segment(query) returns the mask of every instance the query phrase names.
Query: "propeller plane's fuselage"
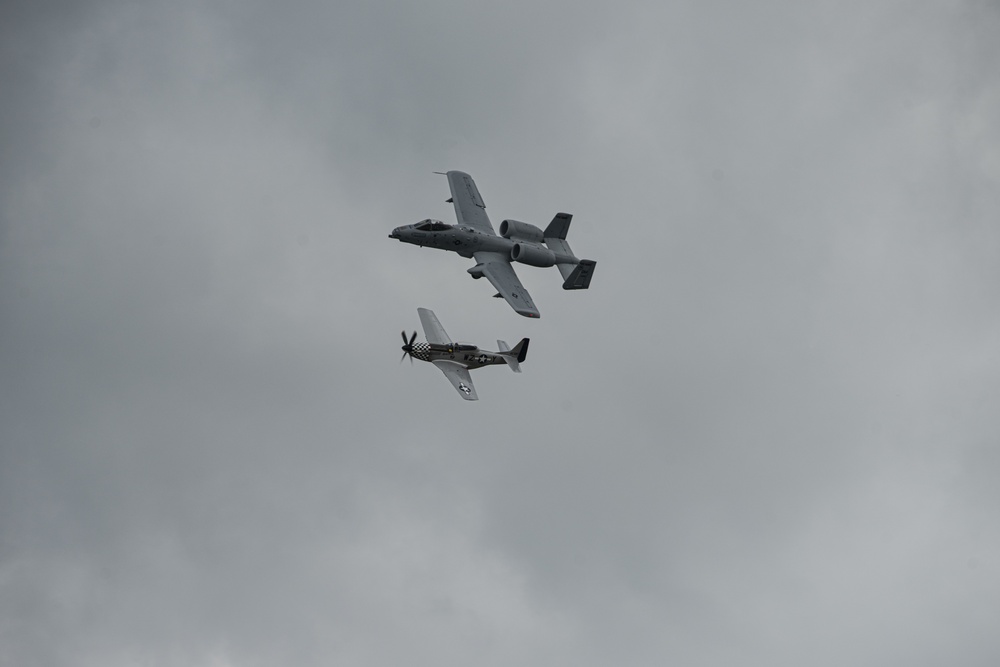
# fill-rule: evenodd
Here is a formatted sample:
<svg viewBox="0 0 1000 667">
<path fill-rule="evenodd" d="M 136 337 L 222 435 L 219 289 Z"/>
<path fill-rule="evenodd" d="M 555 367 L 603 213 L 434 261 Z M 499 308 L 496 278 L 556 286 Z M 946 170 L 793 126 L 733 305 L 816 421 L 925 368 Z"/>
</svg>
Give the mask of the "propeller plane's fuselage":
<svg viewBox="0 0 1000 667">
<path fill-rule="evenodd" d="M 409 352 L 414 359 L 430 362 L 437 360 L 444 360 L 456 362 L 471 370 L 490 365 L 504 365 L 508 363 L 498 353 L 480 349 L 476 345 L 459 343 L 448 346 L 420 343 L 411 344 L 409 351 L 405 345 L 403 348 L 404 352 Z"/>
<path fill-rule="evenodd" d="M 417 331 L 408 338 L 405 331 L 401 332 L 403 357 L 409 356 L 432 364 L 444 373 L 454 387 L 465 400 L 476 401 L 478 397 L 472 382 L 470 371 L 484 366 L 495 365 L 508 365 L 514 373 L 521 373 L 520 364 L 525 360 L 529 342 L 529 338 L 523 338 L 511 349 L 506 342 L 498 339 L 499 352 L 493 352 L 481 349 L 474 344 L 457 342 L 450 338 L 433 312 L 424 308 L 418 308 L 418 312 L 427 342 L 416 343 Z"/>
</svg>

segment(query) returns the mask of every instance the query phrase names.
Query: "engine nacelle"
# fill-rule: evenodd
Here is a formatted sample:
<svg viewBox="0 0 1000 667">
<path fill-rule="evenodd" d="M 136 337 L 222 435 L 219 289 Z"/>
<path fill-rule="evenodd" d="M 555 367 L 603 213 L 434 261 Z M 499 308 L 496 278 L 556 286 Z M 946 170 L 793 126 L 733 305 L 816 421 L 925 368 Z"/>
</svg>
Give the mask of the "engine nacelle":
<svg viewBox="0 0 1000 667">
<path fill-rule="evenodd" d="M 531 243 L 515 243 L 511 251 L 511 260 L 539 267 L 548 267 L 553 266 L 556 262 L 556 256 L 554 252 L 545 247 Z"/>
<path fill-rule="evenodd" d="M 527 223 L 506 219 L 501 222 L 500 227 L 500 233 L 502 237 L 515 240 L 533 243 L 541 243 L 544 239 L 544 233 L 537 227 Z"/>
</svg>

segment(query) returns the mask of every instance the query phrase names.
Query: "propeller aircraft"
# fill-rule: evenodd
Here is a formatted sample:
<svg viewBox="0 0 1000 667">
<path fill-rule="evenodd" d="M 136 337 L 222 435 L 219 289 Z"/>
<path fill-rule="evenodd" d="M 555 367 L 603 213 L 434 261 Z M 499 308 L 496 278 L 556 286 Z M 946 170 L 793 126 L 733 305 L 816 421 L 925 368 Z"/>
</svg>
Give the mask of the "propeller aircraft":
<svg viewBox="0 0 1000 667">
<path fill-rule="evenodd" d="M 468 371 L 490 365 L 507 364 L 514 372 L 521 373 L 520 364 L 525 360 L 529 342 L 529 338 L 524 338 L 512 349 L 502 340 L 497 341 L 499 352 L 486 351 L 473 344 L 453 342 L 443 328 L 433 311 L 423 308 L 417 308 L 427 343 L 416 343 L 417 331 L 408 340 L 405 331 L 401 332 L 403 341 L 401 362 L 409 354 L 411 362 L 414 358 L 432 363 L 440 369 L 453 385 L 463 399 L 473 401 L 479 399 Z"/>
</svg>

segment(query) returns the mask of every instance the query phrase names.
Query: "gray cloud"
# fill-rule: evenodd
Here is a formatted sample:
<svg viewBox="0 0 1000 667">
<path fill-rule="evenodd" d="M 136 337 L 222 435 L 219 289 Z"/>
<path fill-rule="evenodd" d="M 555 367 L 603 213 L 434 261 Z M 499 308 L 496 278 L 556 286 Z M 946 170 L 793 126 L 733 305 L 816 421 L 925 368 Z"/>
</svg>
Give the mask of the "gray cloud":
<svg viewBox="0 0 1000 667">
<path fill-rule="evenodd" d="M 995 663 L 998 577 L 996 280 L 998 149 L 997 13 L 989 3 L 897 3 L 788 7 L 778 4 L 472 5 L 297 4 L 99 3 L 4 6 L 0 232 L 0 664 L 102 664 L 607 664 L 776 664 Z M 544 315 L 538 322 L 517 318 L 455 259 L 386 240 L 390 228 L 426 217 L 452 219 L 443 168 L 473 173 L 493 216 L 543 223 L 558 210 L 574 212 L 574 250 L 599 262 L 591 290 L 565 293 L 548 270 L 519 270 Z M 397 364 L 399 330 L 417 326 L 416 306 L 434 308 L 453 337 L 480 342 L 532 336 L 525 373 L 477 373 L 480 403 L 463 405 L 433 368 Z"/>
</svg>

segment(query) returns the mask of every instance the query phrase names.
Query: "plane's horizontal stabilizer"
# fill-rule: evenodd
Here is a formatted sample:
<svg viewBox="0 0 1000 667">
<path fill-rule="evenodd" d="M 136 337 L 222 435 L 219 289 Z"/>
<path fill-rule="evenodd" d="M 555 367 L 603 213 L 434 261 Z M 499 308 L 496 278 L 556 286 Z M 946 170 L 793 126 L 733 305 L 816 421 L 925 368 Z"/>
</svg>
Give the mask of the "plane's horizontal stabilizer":
<svg viewBox="0 0 1000 667">
<path fill-rule="evenodd" d="M 596 262 L 592 260 L 580 260 L 577 265 L 559 264 L 558 266 L 565 279 L 563 286 L 565 290 L 585 289 L 589 288 Z M 566 269 L 569 269 L 568 274 Z"/>
</svg>

